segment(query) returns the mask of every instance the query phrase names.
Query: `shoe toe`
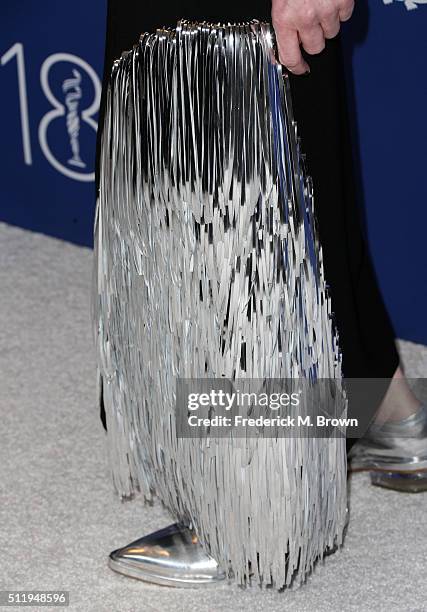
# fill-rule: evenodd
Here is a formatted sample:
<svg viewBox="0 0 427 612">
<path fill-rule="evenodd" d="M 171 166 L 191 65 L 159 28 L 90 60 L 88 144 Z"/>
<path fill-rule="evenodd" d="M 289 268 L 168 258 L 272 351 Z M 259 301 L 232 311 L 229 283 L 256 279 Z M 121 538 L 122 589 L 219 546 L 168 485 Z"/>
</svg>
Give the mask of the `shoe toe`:
<svg viewBox="0 0 427 612">
<path fill-rule="evenodd" d="M 162 584 L 188 586 L 216 582 L 225 578 L 225 573 L 220 570 L 216 561 L 204 551 L 197 538 L 188 528 L 174 524 L 168 528 L 159 531 L 139 539 L 124 547 L 111 552 L 109 559 L 109 565 L 111 569 L 132 577 Z"/>
</svg>

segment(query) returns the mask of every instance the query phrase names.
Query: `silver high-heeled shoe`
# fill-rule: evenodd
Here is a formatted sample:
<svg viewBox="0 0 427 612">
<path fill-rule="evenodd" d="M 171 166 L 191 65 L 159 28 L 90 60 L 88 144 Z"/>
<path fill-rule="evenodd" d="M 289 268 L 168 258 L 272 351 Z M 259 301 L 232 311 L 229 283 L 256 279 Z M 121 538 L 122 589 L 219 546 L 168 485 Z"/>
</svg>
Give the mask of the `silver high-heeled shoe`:
<svg viewBox="0 0 427 612">
<path fill-rule="evenodd" d="M 175 523 L 165 528 L 143 537 L 122 548 L 111 552 L 109 559 L 109 567 L 115 571 L 130 577 L 162 585 L 181 587 L 193 587 L 218 583 L 226 578 L 226 574 L 219 567 L 215 559 L 205 552 L 196 535 L 188 527 Z"/>
<path fill-rule="evenodd" d="M 417 412 L 400 421 L 393 421 L 380 425 L 372 424 L 364 436 L 354 444 L 349 453 L 349 471 L 371 471 L 371 482 L 375 485 L 404 492 L 418 492 L 427 491 L 427 407 L 422 405 Z"/>
<path fill-rule="evenodd" d="M 111 552 L 109 558 L 109 567 L 117 572 L 133 578 L 161 585 L 180 587 L 193 587 L 211 585 L 215 584 L 226 579 L 226 573 L 221 570 L 215 560 L 205 552 L 193 531 L 182 525 L 175 523 L 163 529 L 143 537 L 122 548 Z M 331 555 L 340 548 L 336 545 L 325 551 L 325 557 Z M 347 507 L 345 529 L 347 529 L 349 518 L 349 512 Z"/>
</svg>

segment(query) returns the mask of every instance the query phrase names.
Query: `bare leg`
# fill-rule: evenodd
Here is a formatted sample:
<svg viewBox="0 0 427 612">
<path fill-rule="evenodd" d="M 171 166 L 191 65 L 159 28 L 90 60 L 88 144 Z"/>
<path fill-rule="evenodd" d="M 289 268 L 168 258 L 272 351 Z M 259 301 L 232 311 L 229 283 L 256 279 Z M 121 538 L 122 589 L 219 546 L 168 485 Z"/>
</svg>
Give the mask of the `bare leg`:
<svg viewBox="0 0 427 612">
<path fill-rule="evenodd" d="M 410 388 L 401 367 L 398 366 L 383 401 L 376 415 L 375 422 L 377 424 L 393 421 L 398 421 L 404 419 L 417 411 L 422 403 L 416 397 Z"/>
</svg>

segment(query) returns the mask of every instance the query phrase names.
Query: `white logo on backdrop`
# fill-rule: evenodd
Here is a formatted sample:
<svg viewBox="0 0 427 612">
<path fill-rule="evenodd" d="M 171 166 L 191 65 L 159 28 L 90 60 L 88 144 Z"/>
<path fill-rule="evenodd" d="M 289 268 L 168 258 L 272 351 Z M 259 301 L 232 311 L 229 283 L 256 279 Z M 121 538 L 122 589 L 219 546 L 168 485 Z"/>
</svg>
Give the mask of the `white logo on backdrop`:
<svg viewBox="0 0 427 612">
<path fill-rule="evenodd" d="M 418 5 L 426 4 L 427 6 L 427 0 L 383 0 L 383 3 L 386 5 L 392 4 L 394 2 L 403 2 L 403 3 L 407 9 L 407 10 L 411 10 L 419 8 L 418 7 Z"/>
<path fill-rule="evenodd" d="M 79 137 L 81 122 L 86 124 L 96 132 L 98 123 L 93 119 L 93 115 L 98 111 L 101 92 L 101 86 L 99 78 L 91 66 L 81 58 L 67 53 L 57 53 L 48 57 L 44 62 L 41 68 L 40 79 L 43 92 L 53 108 L 42 119 L 39 126 L 39 141 L 44 154 L 53 167 L 66 176 L 81 181 L 94 181 L 94 172 L 78 171 L 83 169 L 87 166 L 81 158 Z M 82 77 L 80 71 L 73 68 L 71 78 L 65 79 L 62 85 L 62 90 L 65 95 L 64 104 L 56 98 L 49 85 L 49 70 L 59 62 L 68 62 L 77 66 L 86 73 L 93 85 L 94 95 L 92 102 L 89 107 L 79 110 L 80 101 L 82 97 L 81 81 Z M 56 119 L 64 116 L 71 147 L 72 157 L 65 164 L 58 160 L 52 152 L 48 142 L 48 127 Z"/>
<path fill-rule="evenodd" d="M 80 132 L 82 127 L 87 127 L 96 132 L 97 128 L 97 123 L 94 118 L 99 108 L 101 92 L 101 83 L 99 77 L 90 65 L 80 57 L 66 53 L 57 53 L 50 56 L 43 62 L 40 72 L 40 78 L 42 89 L 52 108 L 41 120 L 38 132 L 41 149 L 52 166 L 61 173 L 75 180 L 82 181 L 93 181 L 95 174 L 89 170 L 80 153 Z M 26 70 L 25 66 L 24 47 L 22 43 L 16 41 L 0 58 L 0 65 L 4 66 L 13 60 L 16 60 L 17 79 L 23 151 L 25 164 L 29 165 L 33 164 L 28 103 Z M 72 157 L 64 162 L 55 156 L 48 142 L 48 129 L 51 123 L 60 118 L 65 121 Z M 66 71 L 67 78 L 62 81 L 62 93 L 60 101 L 54 94 L 49 83 L 49 73 L 52 67 L 59 63 L 65 62 L 73 66 Z M 88 102 L 89 106 L 84 106 L 83 83 L 91 82 L 92 99 Z"/>
<path fill-rule="evenodd" d="M 80 130 L 79 103 L 82 97 L 82 90 L 80 86 L 82 79 L 81 74 L 77 70 L 73 69 L 73 77 L 65 80 L 62 85 L 62 89 L 65 94 L 65 105 L 67 109 L 66 120 L 67 131 L 69 135 L 71 148 L 73 156 L 68 160 L 68 164 L 85 169 L 86 165 L 82 160 L 80 156 L 80 151 L 79 134 Z"/>
</svg>

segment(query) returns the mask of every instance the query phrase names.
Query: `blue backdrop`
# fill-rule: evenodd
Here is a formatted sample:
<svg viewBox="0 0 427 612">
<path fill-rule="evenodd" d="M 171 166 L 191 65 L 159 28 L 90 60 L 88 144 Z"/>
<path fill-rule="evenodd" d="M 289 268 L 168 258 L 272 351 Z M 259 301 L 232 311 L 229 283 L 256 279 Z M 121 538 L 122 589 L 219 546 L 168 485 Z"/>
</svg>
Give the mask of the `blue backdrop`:
<svg viewBox="0 0 427 612">
<path fill-rule="evenodd" d="M 0 88 L 0 117 L 3 140 L 1 167 L 1 220 L 86 245 L 92 244 L 92 224 L 94 208 L 94 167 L 95 139 L 103 60 L 106 3 L 102 0 L 59 2 L 55 0 L 21 0 L 17 2 L 6 0 L 0 9 Z"/>
<path fill-rule="evenodd" d="M 94 207 L 94 168 L 95 136 L 101 81 L 105 28 L 106 0 L 74 0 L 70 2 L 22 0 L 15 2 L 5 0 L 0 10 L 0 116 L 3 145 L 1 151 L 1 220 L 83 245 L 91 245 Z M 427 87 L 426 69 L 427 47 L 427 0 L 356 0 L 356 13 L 344 29 L 350 113 L 354 131 L 356 169 L 367 234 L 380 284 L 398 336 L 427 344 L 426 308 L 427 304 L 426 239 L 427 215 Z"/>
</svg>

